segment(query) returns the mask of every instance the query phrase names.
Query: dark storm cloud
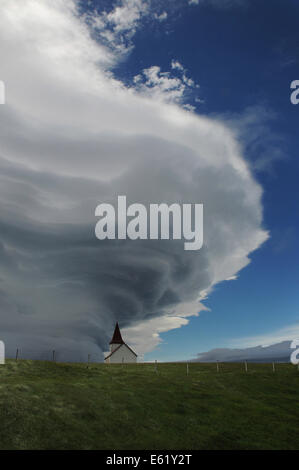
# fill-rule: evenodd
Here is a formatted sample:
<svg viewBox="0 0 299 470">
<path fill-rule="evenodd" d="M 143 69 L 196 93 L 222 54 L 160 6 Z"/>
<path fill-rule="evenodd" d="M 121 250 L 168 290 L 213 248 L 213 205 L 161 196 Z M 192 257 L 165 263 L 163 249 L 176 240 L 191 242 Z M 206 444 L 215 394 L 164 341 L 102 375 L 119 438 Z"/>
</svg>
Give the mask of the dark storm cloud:
<svg viewBox="0 0 299 470">
<path fill-rule="evenodd" d="M 194 115 L 175 105 L 149 99 L 115 80 L 107 69 L 111 61 L 111 53 L 91 39 L 87 27 L 76 14 L 73 1 L 2 0 L 0 7 L 0 36 L 2 47 L 2 78 L 8 85 L 9 95 L 6 106 L 0 108 L 0 242 L 0 308 L 1 336 L 11 354 L 17 346 L 30 357 L 47 357 L 54 348 L 61 359 L 81 359 L 90 353 L 98 359 L 106 348 L 115 320 L 128 329 L 128 335 L 141 353 L 153 348 L 159 340 L 158 333 L 187 323 L 186 318 L 203 308 L 197 299 L 209 293 L 217 282 L 233 278 L 249 261 L 248 255 L 268 237 L 262 226 L 261 188 L 252 177 L 229 130 L 219 122 Z M 204 203 L 204 247 L 196 252 L 184 251 L 183 241 L 123 240 L 97 241 L 94 231 L 97 219 L 94 214 L 96 206 L 103 202 L 117 204 L 117 195 L 126 195 L 129 203 L 196 203 Z"/>
</svg>

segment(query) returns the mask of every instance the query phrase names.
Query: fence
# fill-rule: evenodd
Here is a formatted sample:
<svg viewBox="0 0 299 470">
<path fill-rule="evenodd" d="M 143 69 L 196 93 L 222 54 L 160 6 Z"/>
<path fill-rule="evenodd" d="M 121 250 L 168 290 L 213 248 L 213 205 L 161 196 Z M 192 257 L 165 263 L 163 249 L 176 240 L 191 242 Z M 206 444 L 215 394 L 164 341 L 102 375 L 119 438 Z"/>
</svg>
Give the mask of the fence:
<svg viewBox="0 0 299 470">
<path fill-rule="evenodd" d="M 65 350 L 61 351 L 53 349 L 40 351 L 18 348 L 17 348 L 14 357 L 10 356 L 10 358 L 13 358 L 17 361 L 21 359 L 26 359 L 57 362 L 66 363 L 86 363 L 87 367 L 91 366 L 92 364 L 104 362 L 104 354 L 94 353 L 79 353 L 74 356 L 74 352 Z M 155 373 L 158 374 L 159 372 L 160 365 L 164 365 L 169 364 L 185 366 L 184 369 L 187 376 L 192 373 L 192 369 L 194 365 L 197 365 L 196 370 L 201 365 L 207 365 L 218 374 L 227 370 L 228 370 L 229 365 L 239 366 L 239 370 L 248 373 L 254 372 L 254 365 L 260 365 L 269 366 L 269 369 L 274 373 L 278 372 L 277 367 L 280 364 L 293 364 L 289 363 L 275 361 L 269 362 L 240 361 L 236 362 L 222 362 L 218 361 L 206 363 L 196 361 L 164 362 L 159 362 L 156 360 L 154 361 L 131 363 L 136 365 L 149 364 L 147 365 L 153 364 Z M 122 360 L 121 365 L 131 365 L 123 361 Z M 110 366 L 118 365 L 111 363 Z M 299 363 L 297 366 L 299 372 Z"/>
</svg>

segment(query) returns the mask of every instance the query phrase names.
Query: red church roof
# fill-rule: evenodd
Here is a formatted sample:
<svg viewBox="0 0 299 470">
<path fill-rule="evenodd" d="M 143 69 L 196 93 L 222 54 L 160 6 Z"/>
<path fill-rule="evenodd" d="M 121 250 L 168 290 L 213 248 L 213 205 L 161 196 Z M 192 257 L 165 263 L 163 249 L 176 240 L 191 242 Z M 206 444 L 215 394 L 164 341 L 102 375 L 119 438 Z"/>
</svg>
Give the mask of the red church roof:
<svg viewBox="0 0 299 470">
<path fill-rule="evenodd" d="M 124 344 L 124 342 L 121 335 L 118 323 L 117 321 L 115 328 L 113 336 L 109 344 Z"/>
</svg>

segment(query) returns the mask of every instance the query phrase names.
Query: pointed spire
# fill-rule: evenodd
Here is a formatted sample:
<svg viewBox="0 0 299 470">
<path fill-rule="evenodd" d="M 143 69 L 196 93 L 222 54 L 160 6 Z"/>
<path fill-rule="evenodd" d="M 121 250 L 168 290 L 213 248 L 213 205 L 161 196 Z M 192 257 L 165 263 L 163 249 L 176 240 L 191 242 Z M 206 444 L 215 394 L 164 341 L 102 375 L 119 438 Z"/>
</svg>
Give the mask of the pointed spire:
<svg viewBox="0 0 299 470">
<path fill-rule="evenodd" d="M 113 336 L 109 344 L 123 344 L 124 342 L 121 335 L 118 323 L 117 321 L 115 328 Z"/>
</svg>

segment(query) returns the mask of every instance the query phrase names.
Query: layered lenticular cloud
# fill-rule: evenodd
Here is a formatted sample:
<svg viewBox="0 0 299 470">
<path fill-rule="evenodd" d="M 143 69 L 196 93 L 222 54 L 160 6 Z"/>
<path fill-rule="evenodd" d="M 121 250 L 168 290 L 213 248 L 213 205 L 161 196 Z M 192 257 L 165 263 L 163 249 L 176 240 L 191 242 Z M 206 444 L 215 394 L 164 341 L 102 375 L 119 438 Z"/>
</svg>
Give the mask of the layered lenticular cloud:
<svg viewBox="0 0 299 470">
<path fill-rule="evenodd" d="M 1 271 L 0 291 L 1 339 L 6 341 L 8 352 L 18 346 L 33 356 L 52 349 L 77 360 L 89 353 L 96 355 L 107 349 L 107 341 L 116 320 L 127 329 L 127 335 L 140 354 L 152 350 L 160 340 L 159 332 L 185 325 L 189 317 L 204 308 L 198 301 L 210 292 L 217 282 L 234 278 L 249 262 L 249 254 L 263 243 L 268 235 L 262 227 L 261 189 L 250 173 L 233 134 L 223 123 L 197 115 L 184 109 L 183 104 L 166 101 L 158 99 L 135 87 L 129 88 L 113 77 L 111 68 L 118 58 L 99 37 L 95 40 L 89 23 L 81 16 L 73 0 L 0 0 L 1 79 L 6 83 L 6 105 L 0 107 L 0 240 Z M 183 241 L 125 240 L 97 240 L 94 233 L 96 206 L 102 202 L 116 204 L 118 195 L 126 195 L 129 203 L 204 203 L 204 247 L 197 252 L 183 251 Z"/>
</svg>

